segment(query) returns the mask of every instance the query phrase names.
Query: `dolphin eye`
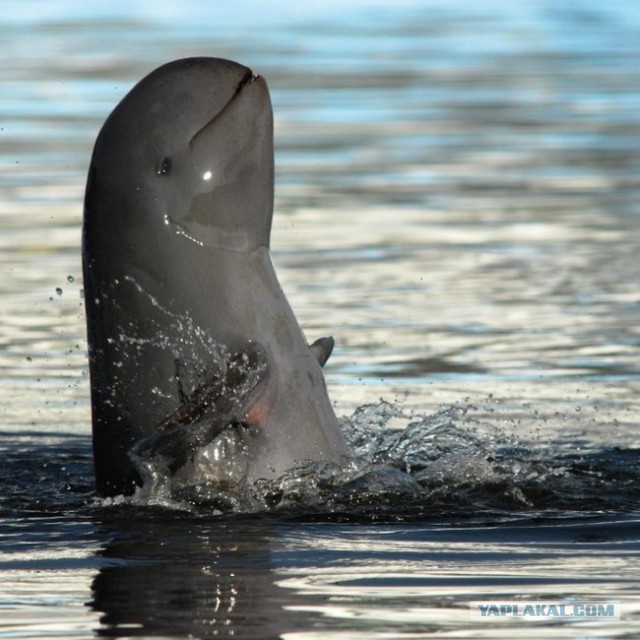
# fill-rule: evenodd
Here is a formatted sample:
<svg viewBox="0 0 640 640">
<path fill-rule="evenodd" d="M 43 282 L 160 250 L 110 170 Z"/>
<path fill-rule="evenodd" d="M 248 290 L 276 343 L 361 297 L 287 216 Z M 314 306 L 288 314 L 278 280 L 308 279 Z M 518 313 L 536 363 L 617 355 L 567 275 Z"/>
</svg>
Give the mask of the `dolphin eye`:
<svg viewBox="0 0 640 640">
<path fill-rule="evenodd" d="M 156 172 L 158 176 L 166 175 L 170 172 L 172 163 L 170 157 L 165 157 L 161 162 L 156 168 Z"/>
</svg>

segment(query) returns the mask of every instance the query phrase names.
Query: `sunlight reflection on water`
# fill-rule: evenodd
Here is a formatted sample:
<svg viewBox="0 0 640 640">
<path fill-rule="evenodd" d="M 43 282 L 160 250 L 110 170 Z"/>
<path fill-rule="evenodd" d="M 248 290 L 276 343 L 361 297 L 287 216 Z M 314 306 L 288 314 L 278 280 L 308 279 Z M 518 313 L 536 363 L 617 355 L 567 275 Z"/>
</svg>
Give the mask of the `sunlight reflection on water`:
<svg viewBox="0 0 640 640">
<path fill-rule="evenodd" d="M 539 511 L 520 528 L 494 514 L 491 523 L 378 527 L 299 523 L 263 539 L 266 523 L 214 524 L 137 520 L 90 508 L 88 530 L 78 530 L 78 503 L 91 500 L 88 386 L 79 245 L 84 183 L 93 141 L 104 118 L 136 80 L 165 60 L 193 54 L 234 57 L 266 76 L 275 110 L 277 179 L 272 249 L 279 277 L 310 340 L 332 332 L 338 345 L 325 370 L 339 415 L 383 397 L 410 413 L 460 406 L 469 431 L 482 422 L 549 455 L 605 452 L 614 462 L 599 467 L 590 458 L 579 470 L 600 480 L 605 494 L 624 485 L 624 470 L 615 458 L 637 465 L 637 400 L 640 380 L 638 315 L 640 180 L 640 4 L 623 0 L 595 8 L 582 3 L 366 2 L 283 3 L 113 2 L 9 2 L 0 16 L 2 99 L 0 107 L 0 363 L 5 391 L 0 407 L 5 490 L 0 504 L 7 515 L 0 536 L 0 633 L 10 637 L 89 637 L 108 615 L 152 628 L 154 606 L 175 623 L 183 618 L 165 576 L 176 578 L 206 619 L 199 633 L 233 629 L 236 637 L 256 637 L 256 628 L 289 638 L 424 637 L 448 632 L 468 637 L 511 637 L 514 626 L 471 628 L 466 603 L 479 595 L 625 597 L 628 608 L 620 623 L 598 627 L 603 638 L 638 633 L 637 524 L 621 515 L 564 515 L 570 522 L 541 522 Z M 596 627 L 568 625 L 534 628 L 536 635 L 596 634 Z M 215 627 L 213 607 L 224 601 L 231 623 Z M 43 513 L 65 513 L 46 525 Z M 226 596 L 235 590 L 234 612 Z M 113 634 L 127 635 L 124 622 Z"/>
</svg>

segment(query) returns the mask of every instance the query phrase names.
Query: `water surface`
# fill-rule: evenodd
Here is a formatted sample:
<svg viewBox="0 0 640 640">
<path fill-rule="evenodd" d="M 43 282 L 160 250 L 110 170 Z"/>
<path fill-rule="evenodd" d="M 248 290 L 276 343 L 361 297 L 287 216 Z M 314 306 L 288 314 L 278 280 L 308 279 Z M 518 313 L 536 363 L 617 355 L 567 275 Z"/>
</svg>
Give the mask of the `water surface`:
<svg viewBox="0 0 640 640">
<path fill-rule="evenodd" d="M 232 3 L 7 2 L 0 18 L 2 100 L 0 107 L 0 360 L 4 390 L 0 408 L 0 637 L 94 637 L 378 638 L 387 637 L 633 637 L 640 634 L 638 392 L 640 388 L 640 263 L 636 255 L 640 239 L 640 12 L 635 2 L 564 3 L 326 2 L 311 8 L 243 0 Z M 309 339 L 333 333 L 338 346 L 326 369 L 329 391 L 353 445 L 371 465 L 344 479 L 316 469 L 311 479 L 284 478 L 252 515 L 98 501 L 93 493 L 86 352 L 79 245 L 84 183 L 94 137 L 113 106 L 139 78 L 165 61 L 192 54 L 236 58 L 268 79 L 275 111 L 277 183 L 272 249 L 280 280 Z M 484 623 L 469 620 L 470 599 L 621 600 L 621 621 Z"/>
</svg>

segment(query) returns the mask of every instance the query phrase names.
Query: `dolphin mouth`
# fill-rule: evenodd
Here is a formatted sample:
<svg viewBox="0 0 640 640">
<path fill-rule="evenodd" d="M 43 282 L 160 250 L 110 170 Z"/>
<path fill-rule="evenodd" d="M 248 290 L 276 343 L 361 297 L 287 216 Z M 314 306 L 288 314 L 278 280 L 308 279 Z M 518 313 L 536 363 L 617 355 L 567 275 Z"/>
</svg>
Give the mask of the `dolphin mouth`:
<svg viewBox="0 0 640 640">
<path fill-rule="evenodd" d="M 194 133 L 189 142 L 189 146 L 193 145 L 199 136 L 215 123 L 218 118 L 225 112 L 247 85 L 249 85 L 260 79 L 260 76 L 254 73 L 251 69 L 247 69 L 246 73 L 242 77 L 237 85 L 235 90 L 231 97 L 223 107 L 199 129 Z"/>
</svg>

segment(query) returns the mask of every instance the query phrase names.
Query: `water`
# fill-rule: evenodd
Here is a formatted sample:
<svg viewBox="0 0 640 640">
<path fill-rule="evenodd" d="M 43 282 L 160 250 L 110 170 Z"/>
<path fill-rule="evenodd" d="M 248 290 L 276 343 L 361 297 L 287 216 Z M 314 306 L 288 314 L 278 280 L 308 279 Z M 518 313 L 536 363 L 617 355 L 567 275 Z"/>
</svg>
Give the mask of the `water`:
<svg viewBox="0 0 640 640">
<path fill-rule="evenodd" d="M 310 8 L 282 2 L 178 3 L 6 2 L 0 20 L 2 99 L 0 106 L 0 363 L 4 389 L 0 416 L 0 638 L 94 637 L 379 638 L 388 637 L 640 637 L 639 487 L 640 463 L 636 408 L 640 381 L 638 218 L 640 203 L 640 11 L 634 2 L 564 3 L 328 2 Z M 92 145 L 103 119 L 134 82 L 160 63 L 189 54 L 236 58 L 268 78 L 276 120 L 277 201 L 272 246 L 278 275 L 309 339 L 332 333 L 338 345 L 326 369 L 330 393 L 362 463 L 344 472 L 324 467 L 308 468 L 256 489 L 250 513 L 233 513 L 233 505 L 177 503 L 170 508 L 141 501 L 99 501 L 93 496 L 86 355 L 79 248 L 82 192 Z M 479 622 L 468 619 L 470 599 L 621 600 L 621 621 Z"/>
</svg>

